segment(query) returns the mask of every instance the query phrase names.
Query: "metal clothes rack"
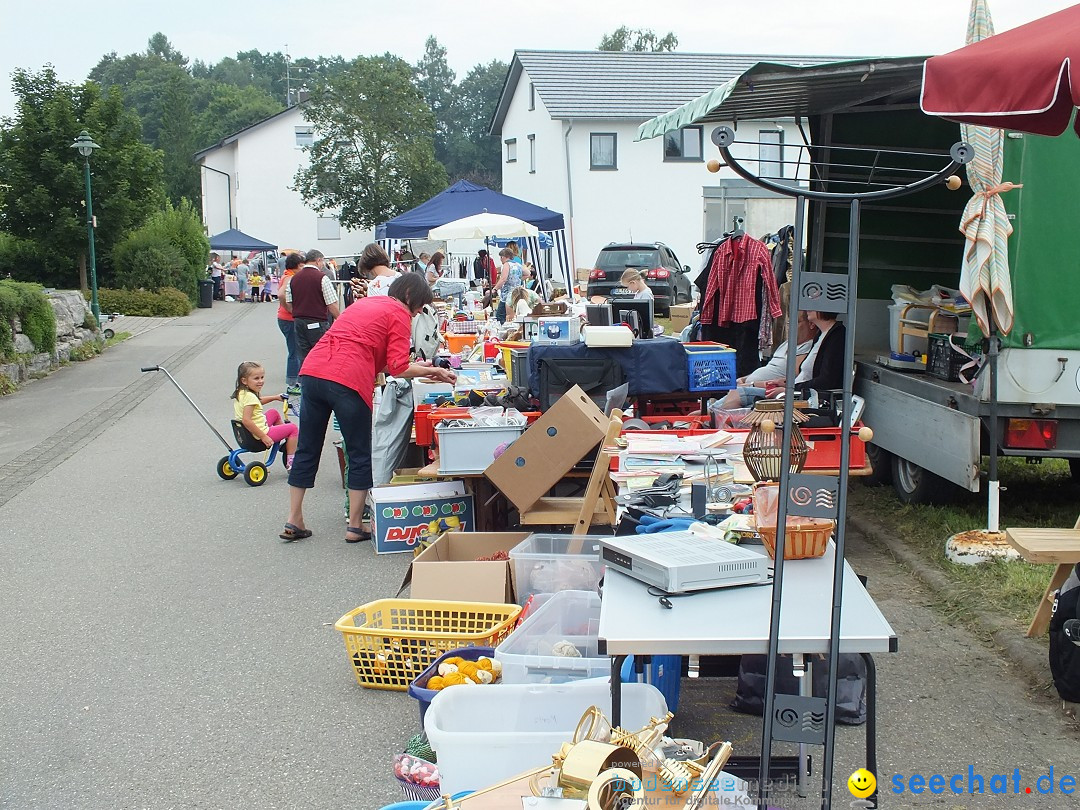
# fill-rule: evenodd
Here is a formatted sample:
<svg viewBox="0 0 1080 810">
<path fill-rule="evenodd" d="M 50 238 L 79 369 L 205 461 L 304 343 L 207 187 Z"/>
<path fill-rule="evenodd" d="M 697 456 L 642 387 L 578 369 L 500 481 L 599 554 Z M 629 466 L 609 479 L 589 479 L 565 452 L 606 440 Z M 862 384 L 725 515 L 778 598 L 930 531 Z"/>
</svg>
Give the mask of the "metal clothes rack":
<svg viewBox="0 0 1080 810">
<path fill-rule="evenodd" d="M 843 569 L 845 561 L 848 467 L 850 462 L 850 442 L 841 441 L 839 476 L 814 476 L 789 472 L 794 407 L 794 391 L 785 399 L 780 484 L 761 757 L 759 766 L 758 808 L 766 810 L 774 741 L 823 745 L 821 807 L 831 808 Z M 964 143 L 954 143 L 948 154 L 856 147 L 796 147 L 805 151 L 805 162 L 811 167 L 810 188 L 796 188 L 753 174 L 730 153 L 733 145 L 760 146 L 757 141 L 737 141 L 733 129 L 718 126 L 712 138 L 726 164 L 743 179 L 796 201 L 791 293 L 799 297 L 789 309 L 790 314 L 802 309 L 846 314 L 841 425 L 850 419 L 854 361 L 854 327 L 856 318 L 860 206 L 863 201 L 907 196 L 943 181 L 973 157 L 972 147 Z M 827 698 L 775 694 L 783 582 L 787 514 L 835 519 L 835 564 L 833 574 Z M 803 272 L 803 248 L 807 201 L 849 204 L 849 236 L 847 273 Z M 919 168 L 904 163 L 949 160 L 944 168 Z M 788 346 L 796 345 L 797 318 L 789 316 Z M 795 379 L 795 353 L 788 351 L 786 379 Z M 803 151 L 796 161 L 778 161 L 803 166 Z M 839 154 L 855 156 L 832 161 Z"/>
</svg>

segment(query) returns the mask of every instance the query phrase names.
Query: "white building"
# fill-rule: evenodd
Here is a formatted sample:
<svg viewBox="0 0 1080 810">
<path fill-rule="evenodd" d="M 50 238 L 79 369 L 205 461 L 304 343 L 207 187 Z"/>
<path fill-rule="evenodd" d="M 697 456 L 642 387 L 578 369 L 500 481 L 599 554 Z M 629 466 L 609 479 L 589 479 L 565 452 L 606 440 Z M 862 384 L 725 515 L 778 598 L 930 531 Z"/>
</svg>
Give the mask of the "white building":
<svg viewBox="0 0 1080 810">
<path fill-rule="evenodd" d="M 490 130 L 501 138 L 503 192 L 565 214 L 575 268 L 591 267 L 601 248 L 612 241 L 662 241 L 672 248 L 682 263 L 697 269 L 696 244 L 731 229 L 734 216 L 743 217 L 746 232 L 760 236 L 792 223 L 795 202 L 755 186 L 725 167 L 716 173 L 707 172 L 706 161 L 719 155 L 709 138 L 715 126 L 689 126 L 666 137 L 636 142 L 638 125 L 710 91 L 760 62 L 811 64 L 835 61 L 838 57 L 516 50 Z M 769 176 L 796 182 L 794 166 L 802 136 L 791 117 L 737 122 L 738 139 L 756 142 L 753 146 L 736 144 L 731 152 Z"/>
<path fill-rule="evenodd" d="M 302 147 L 313 142 L 313 126 L 304 119 L 300 106 L 294 106 L 235 133 L 195 155 L 201 174 L 203 220 L 210 236 L 234 227 L 253 237 L 287 248 L 302 250 L 316 248 L 332 258 L 358 255 L 373 238 L 372 231 L 350 231 L 340 226 L 337 217 L 318 213 L 306 204 L 300 194 L 292 188 L 296 171 L 309 160 Z"/>
</svg>

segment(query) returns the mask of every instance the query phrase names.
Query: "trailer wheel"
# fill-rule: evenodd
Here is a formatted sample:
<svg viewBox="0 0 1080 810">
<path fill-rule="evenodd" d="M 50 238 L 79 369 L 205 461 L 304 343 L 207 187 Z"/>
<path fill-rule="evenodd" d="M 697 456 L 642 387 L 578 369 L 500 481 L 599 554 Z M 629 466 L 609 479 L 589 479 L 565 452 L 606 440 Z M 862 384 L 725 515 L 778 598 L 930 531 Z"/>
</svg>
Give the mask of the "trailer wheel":
<svg viewBox="0 0 1080 810">
<path fill-rule="evenodd" d="M 882 486 L 891 483 L 893 479 L 893 471 L 892 464 L 894 456 L 888 451 L 872 443 L 867 443 L 866 448 L 866 454 L 871 465 L 872 471 L 870 475 L 860 478 L 866 485 L 875 486 Z"/>
<path fill-rule="evenodd" d="M 892 483 L 899 499 L 905 504 L 943 504 L 949 502 L 955 494 L 956 487 L 950 482 L 912 462 L 895 455 L 892 459 Z"/>
</svg>

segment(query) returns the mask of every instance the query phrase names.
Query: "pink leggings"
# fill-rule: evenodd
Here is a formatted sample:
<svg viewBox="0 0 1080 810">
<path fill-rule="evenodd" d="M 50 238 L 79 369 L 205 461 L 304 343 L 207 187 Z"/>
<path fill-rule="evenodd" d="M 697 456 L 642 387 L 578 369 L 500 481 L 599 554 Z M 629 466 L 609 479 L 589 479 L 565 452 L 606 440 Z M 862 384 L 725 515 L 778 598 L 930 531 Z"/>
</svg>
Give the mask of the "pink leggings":
<svg viewBox="0 0 1080 810">
<path fill-rule="evenodd" d="M 267 434 L 274 444 L 288 438 L 298 436 L 298 426 L 294 423 L 286 423 L 281 421 L 282 419 L 281 413 L 275 409 L 269 409 L 264 411 L 268 427 Z"/>
</svg>

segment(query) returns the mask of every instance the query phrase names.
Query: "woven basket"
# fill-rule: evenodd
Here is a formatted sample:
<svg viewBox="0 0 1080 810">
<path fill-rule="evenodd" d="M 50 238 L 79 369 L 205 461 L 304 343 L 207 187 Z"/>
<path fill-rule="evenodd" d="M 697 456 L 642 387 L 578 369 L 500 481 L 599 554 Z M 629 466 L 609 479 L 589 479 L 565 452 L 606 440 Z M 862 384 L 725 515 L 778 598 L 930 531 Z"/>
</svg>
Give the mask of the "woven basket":
<svg viewBox="0 0 1080 810">
<path fill-rule="evenodd" d="M 803 519 L 803 523 L 788 522 L 785 535 L 784 560 L 806 559 L 821 557 L 826 551 L 828 539 L 832 534 L 836 524 L 833 520 Z M 758 526 L 757 530 L 771 559 L 775 559 L 777 526 Z"/>
</svg>

